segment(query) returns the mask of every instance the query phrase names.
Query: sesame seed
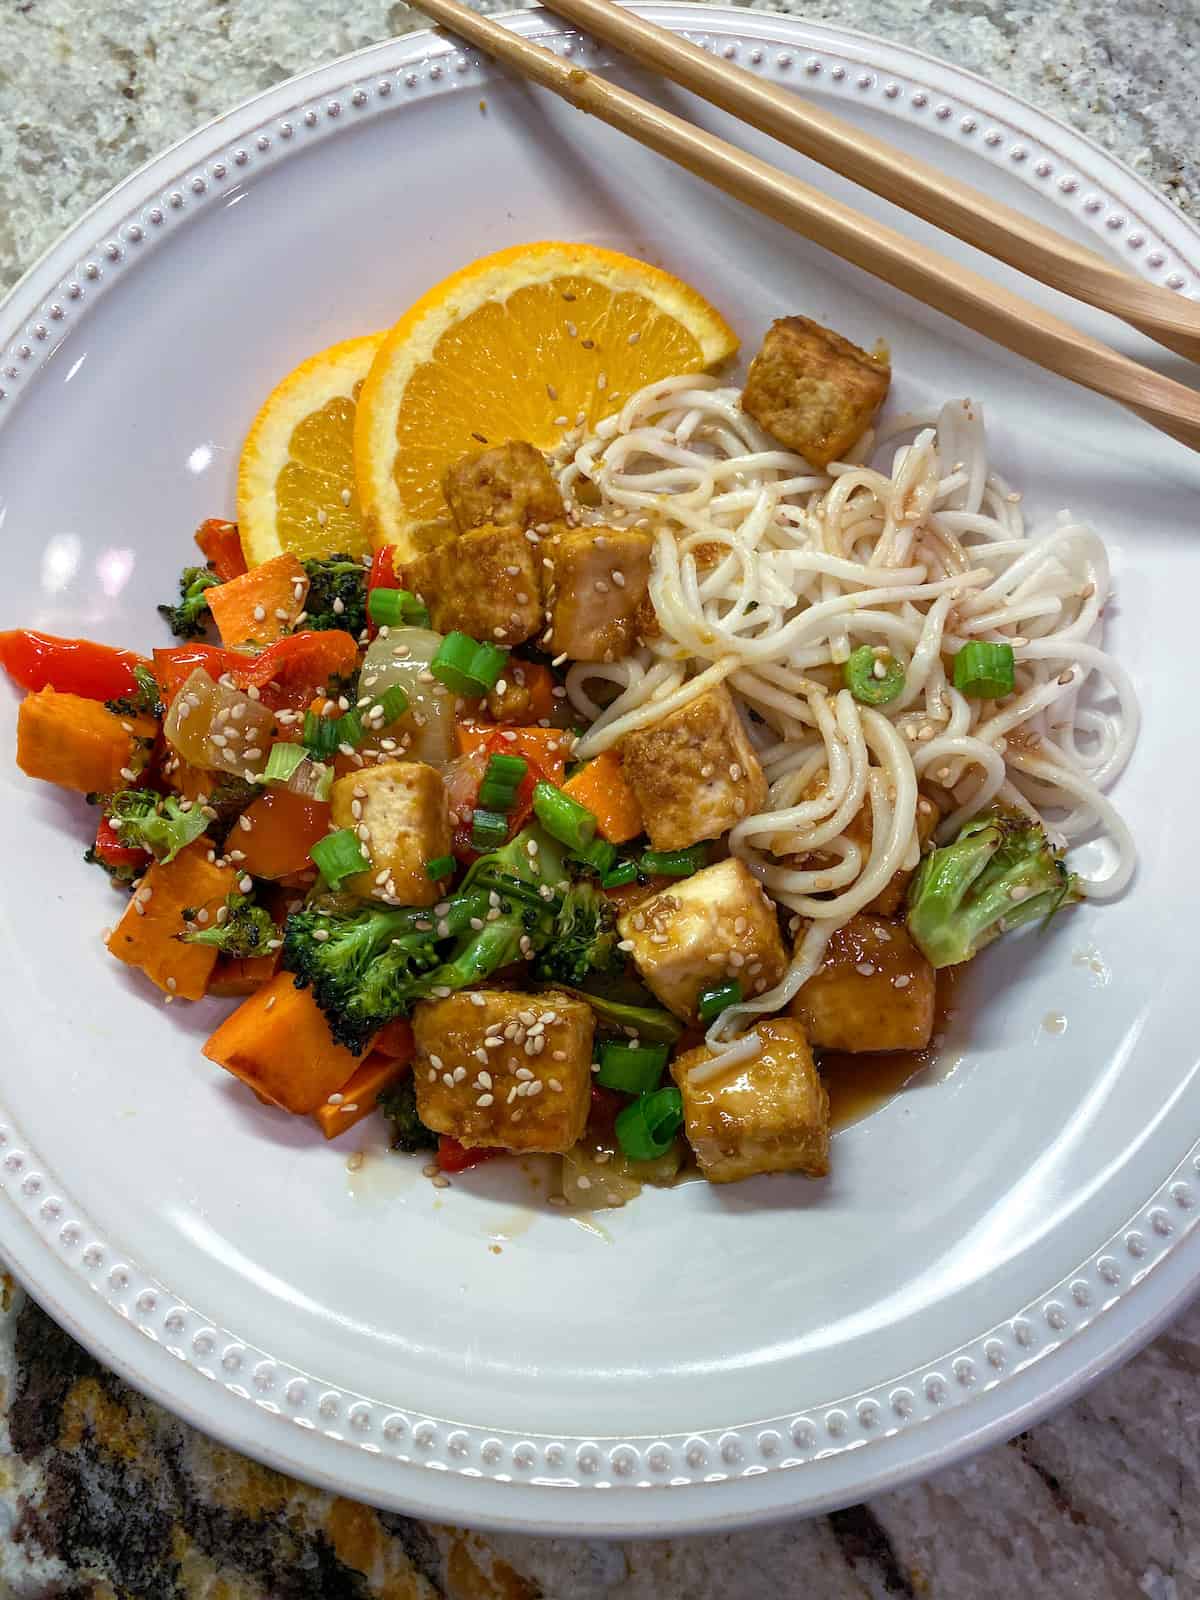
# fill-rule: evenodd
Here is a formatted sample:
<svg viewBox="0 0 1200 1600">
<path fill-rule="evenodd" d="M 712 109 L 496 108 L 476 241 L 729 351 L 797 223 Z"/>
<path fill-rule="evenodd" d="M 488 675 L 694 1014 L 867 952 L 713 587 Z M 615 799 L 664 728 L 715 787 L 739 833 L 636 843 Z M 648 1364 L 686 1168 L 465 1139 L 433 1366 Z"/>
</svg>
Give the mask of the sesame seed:
<svg viewBox="0 0 1200 1600">
<path fill-rule="evenodd" d="M 253 879 L 247 874 L 240 879 L 238 885 L 239 890 L 244 894 L 248 894 L 252 892 L 253 888 Z"/>
<path fill-rule="evenodd" d="M 254 620 L 260 622 L 265 620 L 266 616 L 266 612 L 265 608 L 260 604 L 255 606 L 253 613 Z"/>
<path fill-rule="evenodd" d="M 348 507 L 351 503 L 352 494 L 350 488 L 343 488 L 340 496 L 343 506 Z"/>
<path fill-rule="evenodd" d="M 900 974 L 894 980 L 894 986 L 901 989 L 905 988 L 909 985 L 911 980 L 910 975 L 906 974 Z"/>
<path fill-rule="evenodd" d="M 477 1107 L 485 1108 L 494 1104 L 494 1096 L 490 1093 L 485 1092 L 479 1095 L 475 1103 Z"/>
<path fill-rule="evenodd" d="M 578 331 L 577 326 L 573 321 L 568 321 L 564 324 L 569 337 L 573 338 L 577 337 Z"/>
<path fill-rule="evenodd" d="M 584 1175 L 578 1175 L 575 1181 L 578 1188 L 584 1190 L 590 1189 L 591 1185 L 591 1180 Z"/>
<path fill-rule="evenodd" d="M 552 1059 L 561 1062 L 567 1060 L 567 1054 L 565 1050 L 557 1049 L 551 1052 Z"/>
<path fill-rule="evenodd" d="M 483 995 L 476 992 L 471 992 L 469 996 L 471 1003 L 480 1008 L 485 1008 L 487 1003 Z"/>
<path fill-rule="evenodd" d="M 246 749 L 243 754 L 243 757 L 247 762 L 261 759 L 263 752 L 260 747 L 254 746 Z"/>
<path fill-rule="evenodd" d="M 447 1188 L 451 1186 L 450 1181 L 444 1174 L 439 1171 L 432 1177 L 431 1182 L 433 1187 L 441 1189 Z"/>
<path fill-rule="evenodd" d="M 444 1086 L 448 1088 L 454 1088 L 454 1080 L 453 1075 L 449 1072 L 444 1072 L 442 1075 L 442 1081 Z"/>
<path fill-rule="evenodd" d="M 730 779 L 736 782 L 742 777 L 742 769 L 739 763 L 730 763 L 728 770 Z"/>
<path fill-rule="evenodd" d="M 319 525 L 323 527 L 326 526 L 328 519 L 327 514 L 323 508 L 319 508 L 317 512 L 317 520 Z"/>
<path fill-rule="evenodd" d="M 252 831 L 253 824 L 250 818 L 244 814 L 238 816 L 238 826 L 240 830 L 247 832 Z"/>
<path fill-rule="evenodd" d="M 549 398 L 553 401 L 557 401 L 558 397 L 558 390 L 552 385 L 548 383 L 546 385 L 546 391 Z"/>
<path fill-rule="evenodd" d="M 856 971 L 861 975 L 865 977 L 869 977 L 875 974 L 876 969 L 873 963 L 865 962 L 856 963 Z"/>
</svg>

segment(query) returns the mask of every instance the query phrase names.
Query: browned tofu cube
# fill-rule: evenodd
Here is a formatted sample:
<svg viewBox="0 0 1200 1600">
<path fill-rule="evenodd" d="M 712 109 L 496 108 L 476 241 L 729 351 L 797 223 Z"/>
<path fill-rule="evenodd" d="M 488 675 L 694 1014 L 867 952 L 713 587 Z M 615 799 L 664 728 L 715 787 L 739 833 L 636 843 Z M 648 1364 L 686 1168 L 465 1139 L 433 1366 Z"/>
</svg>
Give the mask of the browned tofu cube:
<svg viewBox="0 0 1200 1600">
<path fill-rule="evenodd" d="M 525 441 L 512 441 L 468 456 L 450 467 L 443 477 L 443 492 L 460 533 L 485 525 L 514 526 L 523 529 L 557 520 L 564 516 L 563 500 L 541 452 Z"/>
<path fill-rule="evenodd" d="M 482 641 L 506 645 L 520 644 L 537 632 L 543 621 L 541 594 L 541 559 L 537 549 L 519 527 L 485 525 L 435 548 L 404 566 L 404 584 L 426 602 L 432 626 L 438 632 L 460 631 Z"/>
<path fill-rule="evenodd" d="M 347 888 L 355 894 L 413 906 L 431 905 L 440 898 L 440 886 L 430 879 L 424 864 L 450 852 L 452 839 L 447 796 L 442 777 L 434 768 L 422 762 L 386 761 L 349 774 L 334 782 L 331 793 L 331 816 L 335 827 L 355 830 L 371 868 L 346 880 Z"/>
<path fill-rule="evenodd" d="M 726 687 L 721 683 L 651 726 L 628 734 L 619 744 L 624 775 L 638 799 L 654 849 L 669 850 L 716 837 L 762 807 L 767 795 L 767 782 Z"/>
<path fill-rule="evenodd" d="M 864 909 L 868 913 L 884 917 L 893 917 L 902 905 L 915 869 L 900 868 L 885 887 Z M 860 847 L 865 862 L 872 844 L 873 826 L 870 804 L 865 802 L 845 829 L 845 837 Z M 923 850 L 932 836 L 939 819 L 939 812 L 933 802 L 923 795 L 918 795 L 915 824 L 919 843 Z M 833 864 L 833 857 L 819 850 L 795 859 L 807 871 Z M 813 799 L 824 787 L 825 777 L 823 771 L 802 793 L 802 799 Z"/>
<path fill-rule="evenodd" d="M 783 444 L 819 468 L 841 458 L 861 438 L 886 395 L 891 381 L 888 361 L 874 357 L 836 333 L 805 317 L 793 316 L 774 321 L 752 363 L 742 397 L 742 409 Z"/>
<path fill-rule="evenodd" d="M 686 1134 L 705 1177 L 713 1183 L 731 1182 L 761 1173 L 795 1171 L 811 1177 L 823 1177 L 829 1170 L 830 1117 L 828 1095 L 816 1069 L 802 1026 L 783 1018 L 759 1022 L 755 1029 L 762 1046 L 759 1054 L 705 1080 L 703 1067 L 715 1058 L 705 1045 L 677 1057 L 670 1068 L 682 1095 Z M 697 1082 L 690 1074 L 699 1068 Z"/>
<path fill-rule="evenodd" d="M 551 620 L 550 634 L 553 651 L 581 661 L 613 661 L 631 652 L 636 642 L 636 620 L 641 603 L 646 597 L 653 541 L 647 533 L 633 529 L 623 530 L 600 526 L 572 528 L 558 526 L 543 548 L 550 565 L 547 604 Z"/>
<path fill-rule="evenodd" d="M 456 993 L 444 999 L 421 1002 L 414 1008 L 414 1082 L 418 1114 L 425 1125 L 470 1147 L 499 1147 L 522 1152 L 566 1153 L 583 1134 L 591 1098 L 591 1060 L 594 1020 L 590 1006 L 555 991 L 535 996 L 510 991 L 482 990 Z"/>
<path fill-rule="evenodd" d="M 852 1053 L 874 1053 L 924 1049 L 931 1040 L 935 1009 L 935 976 L 932 967 L 913 942 L 902 924 L 860 913 L 832 935 L 822 966 L 799 990 L 789 1006 L 790 1013 L 801 1022 L 813 1047 Z"/>
<path fill-rule="evenodd" d="M 736 977 L 747 996 L 761 994 L 780 980 L 787 963 L 775 908 L 745 864 L 732 857 L 704 869 L 622 912 L 617 919 L 622 939 L 632 943 L 632 956 L 645 983 L 667 1008 L 685 1020 L 696 1021 L 699 992 L 708 987 Z"/>
</svg>

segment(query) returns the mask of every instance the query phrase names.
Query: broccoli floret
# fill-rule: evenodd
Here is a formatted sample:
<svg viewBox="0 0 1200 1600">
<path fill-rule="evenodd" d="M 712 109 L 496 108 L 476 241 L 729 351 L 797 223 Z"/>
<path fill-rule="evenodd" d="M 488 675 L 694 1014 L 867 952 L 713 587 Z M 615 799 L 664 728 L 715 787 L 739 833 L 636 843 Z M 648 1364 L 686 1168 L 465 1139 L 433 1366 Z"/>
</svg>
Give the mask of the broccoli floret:
<svg viewBox="0 0 1200 1600">
<path fill-rule="evenodd" d="M 119 716 L 130 717 L 146 714 L 159 719 L 165 714 L 165 708 L 159 686 L 150 669 L 140 664 L 132 668 L 137 687 L 133 694 L 112 699 L 105 702 L 106 708 Z"/>
<path fill-rule="evenodd" d="M 625 965 L 624 956 L 618 948 L 618 934 L 611 905 L 590 881 L 580 881 L 571 885 L 563 897 L 549 942 L 535 962 L 534 977 L 548 983 L 581 984 L 592 973 L 608 974 L 621 972 Z"/>
<path fill-rule="evenodd" d="M 417 1113 L 415 1088 L 410 1074 L 378 1095 L 378 1105 L 391 1124 L 391 1148 L 409 1153 L 437 1148 L 439 1141 L 438 1135 L 421 1121 Z"/>
<path fill-rule="evenodd" d="M 367 626 L 366 603 L 367 571 L 361 562 L 344 552 L 321 559 L 310 559 L 303 562 L 309 581 L 304 628 L 309 631 L 337 629 L 349 632 L 356 637 Z"/>
<path fill-rule="evenodd" d="M 206 927 L 194 927 L 181 936 L 184 942 L 213 946 L 227 956 L 245 958 L 266 954 L 271 941 L 279 941 L 280 931 L 265 909 L 255 904 L 251 897 L 235 891 L 227 896 L 225 918 Z M 184 919 L 192 923 L 194 919 L 185 911 Z"/>
<path fill-rule="evenodd" d="M 206 590 L 222 582 L 208 566 L 190 566 L 183 569 L 179 583 L 180 601 L 175 605 L 160 605 L 156 608 L 167 621 L 173 633 L 180 638 L 195 638 L 204 635 L 211 615 Z"/>
<path fill-rule="evenodd" d="M 114 793 L 105 803 L 105 812 L 123 846 L 149 850 L 162 865 L 170 862 L 188 845 L 206 831 L 207 819 L 199 806 L 179 800 L 175 795 L 160 795 L 151 790 L 132 788 Z"/>
<path fill-rule="evenodd" d="M 562 896 L 562 851 L 539 829 L 531 827 L 497 851 L 480 858 L 440 915 L 425 908 L 390 908 L 326 897 L 315 901 L 287 920 L 281 962 L 294 976 L 298 987 L 310 986 L 336 1040 L 358 1053 L 387 1021 L 408 1013 L 415 1002 L 439 990 L 453 991 L 479 982 L 506 965 L 536 956 L 551 936 Z"/>
<path fill-rule="evenodd" d="M 318 899 L 287 919 L 281 957 L 282 966 L 293 973 L 297 987 L 310 987 L 318 1005 L 326 1015 L 334 1039 L 359 1053 L 386 1022 L 404 1013 L 429 989 L 429 975 L 439 967 L 438 926 L 447 929 L 442 938 L 460 935 L 473 918 L 482 920 L 488 908 L 486 894 L 455 897 L 442 918 L 436 919 L 427 908 L 393 908 L 326 897 Z"/>
<path fill-rule="evenodd" d="M 587 1004 L 594 1012 L 598 1030 L 601 1034 L 628 1037 L 635 1034 L 641 1044 L 664 1043 L 672 1046 L 683 1033 L 683 1024 L 664 1008 L 625 1002 L 606 994 L 596 993 L 569 985 L 557 984 L 575 998 Z"/>
<path fill-rule="evenodd" d="M 965 962 L 1000 934 L 1033 921 L 1047 919 L 1064 904 L 1081 898 L 1077 878 L 1064 866 L 1060 852 L 1052 847 L 1042 827 L 1024 816 L 990 812 L 965 824 L 954 843 L 931 852 L 923 861 L 909 888 L 907 922 L 911 936 L 935 969 Z"/>
</svg>

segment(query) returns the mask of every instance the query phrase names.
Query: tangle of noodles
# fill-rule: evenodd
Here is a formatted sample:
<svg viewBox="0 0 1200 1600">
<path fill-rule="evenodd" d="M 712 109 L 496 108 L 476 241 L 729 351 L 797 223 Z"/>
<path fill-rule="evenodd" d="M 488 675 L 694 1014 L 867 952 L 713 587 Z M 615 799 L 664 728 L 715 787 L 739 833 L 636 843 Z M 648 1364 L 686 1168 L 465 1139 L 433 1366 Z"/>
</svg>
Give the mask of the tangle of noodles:
<svg viewBox="0 0 1200 1600">
<path fill-rule="evenodd" d="M 724 681 L 733 693 L 770 785 L 766 809 L 737 823 L 728 845 L 805 930 L 782 981 L 726 1010 L 709 1029 L 708 1044 L 719 1054 L 693 1073 L 709 1077 L 759 1049 L 748 1022 L 783 1008 L 820 965 L 831 933 L 871 902 L 898 869 L 916 866 L 918 786 L 940 806 L 939 840 L 952 839 L 963 822 L 994 801 L 1039 819 L 1058 845 L 1098 831 L 1110 840 L 1114 862 L 1105 877 L 1081 879 L 1083 893 L 1101 900 L 1121 892 L 1136 864 L 1130 832 L 1102 792 L 1126 766 L 1137 735 L 1140 712 L 1128 674 L 1099 647 L 1110 569 L 1101 538 L 1066 512 L 1041 536 L 1026 532 L 1019 494 L 988 466 L 981 409 L 967 401 L 949 401 L 938 413 L 906 415 L 822 473 L 780 447 L 740 409 L 740 392 L 706 376 L 680 376 L 646 387 L 560 458 L 558 477 L 570 513 L 582 523 L 645 527 L 656 539 L 649 592 L 662 634 L 621 662 L 573 665 L 566 679 L 571 702 L 591 722 L 576 751 L 589 758 Z M 972 639 L 1010 643 L 1016 662 L 1016 692 L 1002 701 L 964 698 L 947 678 L 946 660 Z M 862 643 L 891 649 L 905 664 L 905 689 L 888 706 L 866 707 L 841 686 L 841 664 Z M 865 805 L 873 831 L 865 852 L 844 830 Z"/>
</svg>

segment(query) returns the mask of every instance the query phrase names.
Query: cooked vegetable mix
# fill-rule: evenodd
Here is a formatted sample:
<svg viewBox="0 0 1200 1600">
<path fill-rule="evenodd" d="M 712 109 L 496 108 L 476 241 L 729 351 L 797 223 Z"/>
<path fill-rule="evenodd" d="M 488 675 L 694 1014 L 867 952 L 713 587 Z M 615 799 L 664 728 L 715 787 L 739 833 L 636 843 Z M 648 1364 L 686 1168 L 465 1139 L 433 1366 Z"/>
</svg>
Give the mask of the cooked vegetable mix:
<svg viewBox="0 0 1200 1600">
<path fill-rule="evenodd" d="M 1120 769 L 1134 713 L 1122 678 L 1096 650 L 1104 556 L 1091 532 L 1061 525 L 1043 553 L 1025 537 L 1015 496 L 985 468 L 981 425 L 968 406 L 888 451 L 892 476 L 868 466 L 867 432 L 891 382 L 886 362 L 800 316 L 772 326 L 740 392 L 705 377 L 647 373 L 644 387 L 559 419 L 561 450 L 489 436 L 424 484 L 426 517 L 364 523 L 350 487 L 316 510 L 301 545 L 209 518 L 161 616 L 179 642 L 139 653 L 23 629 L 0 633 L 0 663 L 20 691 L 16 762 L 26 774 L 87 798 L 86 855 L 126 898 L 106 945 L 174 1002 L 212 995 L 238 1000 L 203 1049 L 271 1106 L 311 1119 L 317 1145 L 383 1113 L 392 1149 L 419 1156 L 438 1184 L 504 1152 L 561 1157 L 561 1204 L 619 1206 L 694 1161 L 712 1184 L 775 1171 L 822 1177 L 830 1166 L 829 1055 L 925 1050 L 936 1028 L 935 971 L 968 961 L 998 936 L 1125 883 L 1133 862 L 1091 779 Z M 1093 814 L 1115 831 L 1118 867 L 1097 886 L 1073 874 L 1038 811 L 1055 806 L 1073 840 Z M 1121 713 L 1077 712 L 1079 687 L 1093 669 L 1113 684 Z M 1082 728 L 1101 754 L 1078 755 Z M 938 454 L 948 428 L 956 461 Z"/>
</svg>

